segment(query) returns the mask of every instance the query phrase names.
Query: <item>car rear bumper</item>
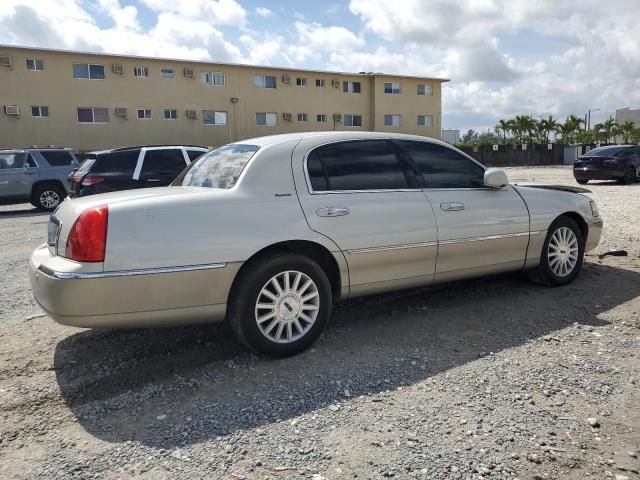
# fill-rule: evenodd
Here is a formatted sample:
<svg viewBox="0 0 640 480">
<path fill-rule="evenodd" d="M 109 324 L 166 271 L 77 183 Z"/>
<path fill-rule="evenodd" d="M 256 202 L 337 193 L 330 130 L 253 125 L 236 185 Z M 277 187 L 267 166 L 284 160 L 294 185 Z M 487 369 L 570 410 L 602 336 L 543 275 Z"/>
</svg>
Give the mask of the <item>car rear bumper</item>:
<svg viewBox="0 0 640 480">
<path fill-rule="evenodd" d="M 616 169 L 594 169 L 574 168 L 573 171 L 574 178 L 577 180 L 605 180 L 618 179 L 624 177 L 624 172 Z"/>
<path fill-rule="evenodd" d="M 112 272 L 78 272 L 78 263 L 51 255 L 47 247 L 43 246 L 34 251 L 30 264 L 30 279 L 35 299 L 48 315 L 60 324 L 88 328 L 133 328 L 167 326 L 201 323 L 224 319 L 227 299 L 234 277 L 241 266 L 240 262 L 159 269 L 135 270 Z"/>
</svg>

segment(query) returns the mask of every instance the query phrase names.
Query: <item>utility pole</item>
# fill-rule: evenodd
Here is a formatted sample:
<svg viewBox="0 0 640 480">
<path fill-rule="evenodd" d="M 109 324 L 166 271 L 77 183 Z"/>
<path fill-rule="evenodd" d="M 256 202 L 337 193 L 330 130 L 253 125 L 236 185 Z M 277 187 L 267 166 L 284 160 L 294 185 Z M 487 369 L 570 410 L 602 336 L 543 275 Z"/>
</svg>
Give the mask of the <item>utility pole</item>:
<svg viewBox="0 0 640 480">
<path fill-rule="evenodd" d="M 595 108 L 597 109 L 589 109 L 588 112 L 588 119 L 586 123 L 587 127 L 587 129 L 590 129 L 591 119 L 591 112 L 596 111 L 600 111 L 601 109 L 599 108 Z"/>
</svg>

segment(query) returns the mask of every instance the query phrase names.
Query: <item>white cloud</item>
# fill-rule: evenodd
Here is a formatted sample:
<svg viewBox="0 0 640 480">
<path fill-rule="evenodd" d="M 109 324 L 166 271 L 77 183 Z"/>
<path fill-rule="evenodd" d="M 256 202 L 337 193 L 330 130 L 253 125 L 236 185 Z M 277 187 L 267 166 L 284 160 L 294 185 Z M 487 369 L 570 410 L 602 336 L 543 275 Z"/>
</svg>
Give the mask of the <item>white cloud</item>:
<svg viewBox="0 0 640 480">
<path fill-rule="evenodd" d="M 244 26 L 246 19 L 246 10 L 235 0 L 141 0 L 146 6 L 158 13 L 163 13 L 170 12 L 180 16 L 192 19 L 198 19 L 214 25 Z"/>
<path fill-rule="evenodd" d="M 255 10 L 258 15 L 264 17 L 269 17 L 273 15 L 273 12 L 269 9 L 265 7 L 257 7 Z"/>
<path fill-rule="evenodd" d="M 328 52 L 350 50 L 364 45 L 364 41 L 349 30 L 343 27 L 337 26 L 333 26 L 325 27 L 317 23 L 305 23 L 301 21 L 295 21 L 295 27 L 298 35 L 298 39 L 300 43 L 315 51 L 330 51 Z"/>
</svg>

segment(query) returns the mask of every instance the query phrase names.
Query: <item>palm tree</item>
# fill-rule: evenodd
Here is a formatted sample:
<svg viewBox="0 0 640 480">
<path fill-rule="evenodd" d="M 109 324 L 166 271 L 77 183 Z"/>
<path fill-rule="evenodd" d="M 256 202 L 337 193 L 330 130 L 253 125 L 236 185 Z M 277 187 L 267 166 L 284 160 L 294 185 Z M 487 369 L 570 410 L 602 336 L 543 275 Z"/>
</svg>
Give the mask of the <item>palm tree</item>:
<svg viewBox="0 0 640 480">
<path fill-rule="evenodd" d="M 499 136 L 501 130 L 502 131 L 504 140 L 504 143 L 506 143 L 507 134 L 511 129 L 512 125 L 512 121 L 511 120 L 508 120 L 500 119 L 495 127 L 495 129 Z"/>
<path fill-rule="evenodd" d="M 619 126 L 620 130 L 620 135 L 622 135 L 623 139 L 623 143 L 627 144 L 628 142 L 629 144 L 632 134 L 632 133 L 635 127 L 634 122 L 630 121 L 626 121 Z"/>
<path fill-rule="evenodd" d="M 616 122 L 615 121 L 612 117 L 610 117 L 603 123 L 603 127 L 606 134 L 606 142 L 612 143 L 616 140 L 612 140 L 613 132 L 613 131 L 617 126 Z"/>
<path fill-rule="evenodd" d="M 562 141 L 565 143 L 575 143 L 576 135 L 577 131 L 580 130 L 580 126 L 584 123 L 584 120 L 572 114 L 566 118 L 564 122 L 558 129 L 558 131 L 561 135 Z"/>
<path fill-rule="evenodd" d="M 598 123 L 593 126 L 594 140 L 598 143 L 606 143 L 607 141 L 607 132 L 604 123 Z"/>
<path fill-rule="evenodd" d="M 636 143 L 640 143 L 640 128 L 635 128 L 631 131 L 630 136 L 630 138 L 631 142 Z"/>
<path fill-rule="evenodd" d="M 537 122 L 534 118 L 529 115 L 516 115 L 514 122 L 514 126 L 517 133 L 517 139 L 518 143 L 522 143 L 531 141 L 536 130 L 536 126 Z"/>
<path fill-rule="evenodd" d="M 558 131 L 559 124 L 550 114 L 547 119 L 541 119 L 537 124 L 537 129 L 538 139 L 540 142 L 549 143 L 549 138 L 551 133 Z"/>
</svg>

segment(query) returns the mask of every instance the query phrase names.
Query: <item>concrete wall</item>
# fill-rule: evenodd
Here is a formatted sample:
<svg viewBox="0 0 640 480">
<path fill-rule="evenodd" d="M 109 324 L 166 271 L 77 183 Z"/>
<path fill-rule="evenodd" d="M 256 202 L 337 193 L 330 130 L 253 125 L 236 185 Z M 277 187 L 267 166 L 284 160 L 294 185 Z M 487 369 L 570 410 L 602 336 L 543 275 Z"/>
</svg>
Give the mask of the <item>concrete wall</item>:
<svg viewBox="0 0 640 480">
<path fill-rule="evenodd" d="M 12 67 L 0 67 L 0 105 L 19 105 L 21 116 L 16 118 L 0 113 L 0 147 L 56 145 L 89 150 L 139 144 L 165 143 L 218 145 L 251 137 L 297 131 L 332 130 L 347 130 L 351 128 L 333 120 L 333 113 L 362 115 L 363 123 L 359 130 L 384 130 L 405 132 L 440 138 L 441 80 L 375 75 L 365 75 L 156 59 L 9 47 L 0 47 L 0 56 L 11 56 Z M 77 107 L 104 107 L 109 109 L 109 122 L 105 124 L 82 124 L 77 121 Z M 102 80 L 77 79 L 73 77 L 73 63 L 92 63 L 104 65 L 106 78 Z M 228 112 L 227 125 L 203 125 L 202 109 Z M 199 74 L 204 71 L 225 72 L 225 86 L 201 85 Z M 278 112 L 278 126 L 256 126 L 255 112 Z M 274 75 L 277 80 L 277 89 L 255 88 L 254 75 Z M 402 127 L 384 127 L 384 113 L 399 113 L 403 115 Z M 384 94 L 384 81 L 400 81 L 404 87 L 401 95 Z M 342 92 L 342 81 L 360 81 L 362 90 L 360 94 Z M 44 59 L 44 71 L 27 71 L 26 58 Z M 433 97 L 416 96 L 417 83 L 433 84 Z M 434 115 L 433 126 L 429 128 L 416 126 L 417 114 Z M 49 118 L 31 117 L 31 106 L 49 106 Z M 137 78 L 132 74 L 136 66 L 149 67 L 149 78 Z M 152 119 L 138 119 L 135 112 L 138 108 L 152 109 Z M 163 113 L 164 108 L 178 109 L 177 120 L 165 120 Z M 161 67 L 174 68 L 175 79 L 160 78 Z M 112 64 L 124 64 L 124 75 L 112 74 Z M 115 116 L 115 107 L 127 107 L 127 119 Z M 197 110 L 198 120 L 186 119 L 185 110 Z M 299 124 L 296 120 L 296 113 L 307 113 L 308 122 Z M 316 123 L 316 116 L 319 112 L 327 115 L 327 123 Z M 307 87 L 296 86 L 296 77 L 307 78 Z M 184 68 L 194 69 L 194 78 L 184 77 Z M 284 112 L 293 114 L 293 122 L 282 119 Z M 326 85 L 321 88 L 315 86 L 315 79 L 323 79 Z M 291 83 L 286 85 L 281 79 L 284 74 L 289 75 Z M 332 87 L 332 80 L 340 80 L 340 88 Z M 230 98 L 238 98 L 238 103 L 232 103 Z"/>
</svg>

